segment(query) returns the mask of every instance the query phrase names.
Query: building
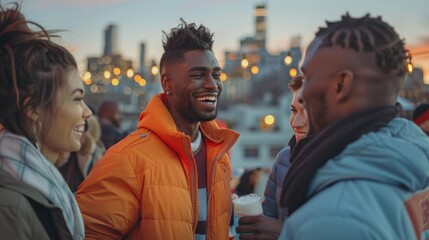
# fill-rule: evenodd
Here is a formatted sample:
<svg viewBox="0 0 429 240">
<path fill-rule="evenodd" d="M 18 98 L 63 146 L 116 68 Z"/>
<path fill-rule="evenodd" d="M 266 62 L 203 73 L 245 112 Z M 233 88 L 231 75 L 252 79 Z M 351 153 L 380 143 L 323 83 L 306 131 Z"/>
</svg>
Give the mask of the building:
<svg viewBox="0 0 429 240">
<path fill-rule="evenodd" d="M 147 69 L 146 64 L 145 66 L 145 62 L 146 58 L 145 60 L 146 49 L 146 45 L 143 41 L 141 44 L 140 42 L 140 56 L 139 61 L 140 59 L 139 72 L 142 74 L 144 74 Z"/>
<path fill-rule="evenodd" d="M 104 32 L 105 41 L 103 55 L 96 57 L 87 57 L 87 70 L 83 77 L 88 93 L 86 100 L 89 106 L 95 109 L 105 100 L 116 99 L 121 105 L 125 113 L 135 114 L 133 112 L 140 112 L 146 105 L 149 98 L 160 91 L 160 87 L 157 69 L 158 68 L 154 62 L 149 66 L 145 64 L 145 43 L 140 43 L 140 61 L 138 70 L 134 69 L 132 61 L 123 58 L 118 49 L 117 26 L 113 24 L 109 24 Z"/>
<path fill-rule="evenodd" d="M 429 89 L 427 85 L 425 85 L 423 79 L 424 79 L 423 72 L 421 68 L 414 68 L 412 72 L 408 75 L 406 76 L 405 80 L 404 85 L 400 92 L 400 96 L 405 98 L 412 102 L 412 103 L 417 104 L 421 102 L 428 102 L 429 100 Z"/>
<path fill-rule="evenodd" d="M 114 55 L 119 53 L 118 50 L 118 41 L 117 39 L 118 35 L 117 30 L 117 26 L 112 24 L 110 24 L 106 29 L 104 33 L 105 33 L 105 37 L 104 56 L 109 56 Z"/>
<path fill-rule="evenodd" d="M 289 123 L 290 111 L 290 102 L 293 95 L 289 92 L 281 97 L 278 105 L 274 106 L 254 106 L 247 104 L 236 104 L 232 106 L 227 110 L 219 111 L 218 118 L 223 120 L 228 123 L 229 127 L 239 132 L 240 137 L 232 149 L 230 157 L 233 168 L 253 168 L 257 167 L 268 168 L 272 166 L 274 160 L 280 149 L 286 147 L 293 133 Z"/>
<path fill-rule="evenodd" d="M 266 6 L 262 4 L 257 6 L 256 5 L 254 14 L 255 20 L 255 40 L 259 40 L 260 42 L 260 48 L 266 48 L 266 26 L 267 28 L 266 19 Z"/>
<path fill-rule="evenodd" d="M 257 167 L 270 168 L 280 149 L 286 147 L 293 133 L 289 123 L 291 94 L 288 84 L 291 79 L 299 73 L 298 65 L 302 57 L 301 40 L 299 36 L 291 36 L 290 45 L 278 53 L 270 53 L 266 47 L 267 26 L 266 21 L 266 5 L 257 5 L 254 10 L 255 32 L 253 36 L 246 36 L 240 40 L 240 48 L 236 51 L 225 51 L 225 64 L 221 78 L 223 82 L 223 90 L 220 101 L 220 108 L 218 117 L 228 123 L 230 128 L 240 132 L 240 138 L 231 151 L 231 163 L 234 168 L 253 168 Z"/>
<path fill-rule="evenodd" d="M 247 36 L 240 40 L 240 47 L 238 51 L 225 51 L 225 66 L 223 67 L 224 93 L 221 100 L 221 109 L 225 109 L 237 103 L 244 103 L 254 105 L 278 105 L 280 99 L 285 93 L 289 92 L 288 83 L 291 79 L 299 73 L 298 65 L 302 57 L 301 42 L 301 38 L 298 36 L 291 37 L 290 46 L 286 49 L 277 54 L 270 53 L 266 48 L 266 37 L 267 33 L 266 16 L 266 6 L 262 4 L 255 7 L 254 15 L 255 19 L 255 34 L 252 36 Z"/>
</svg>

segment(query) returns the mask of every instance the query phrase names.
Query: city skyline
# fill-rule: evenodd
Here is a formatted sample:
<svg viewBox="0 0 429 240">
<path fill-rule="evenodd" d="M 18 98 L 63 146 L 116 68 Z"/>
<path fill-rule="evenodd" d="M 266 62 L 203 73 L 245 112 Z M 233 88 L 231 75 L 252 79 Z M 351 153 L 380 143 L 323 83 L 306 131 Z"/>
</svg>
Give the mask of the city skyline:
<svg viewBox="0 0 429 240">
<path fill-rule="evenodd" d="M 115 24 L 118 28 L 118 49 L 124 58 L 132 60 L 134 69 L 139 66 L 140 43 L 144 42 L 146 46 L 146 63 L 154 60 L 158 62 L 163 51 L 161 43 L 162 37 L 162 30 L 168 32 L 170 28 L 177 26 L 180 22 L 180 17 L 184 18 L 188 23 L 193 22 L 207 26 L 215 35 L 214 51 L 222 64 L 225 51 L 233 51 L 238 49 L 240 40 L 245 37 L 254 35 L 254 18 L 253 13 L 256 5 L 263 3 L 267 5 L 267 50 L 276 53 L 289 48 L 290 37 L 301 35 L 303 50 L 307 46 L 320 26 L 324 26 L 325 20 L 334 21 L 347 12 L 356 17 L 369 13 L 373 16 L 381 16 L 399 32 L 400 36 L 406 40 L 407 47 L 413 52 L 427 51 L 429 46 L 429 2 L 425 0 L 414 0 L 406 2 L 402 0 L 379 0 L 376 5 L 372 0 L 355 1 L 351 0 L 332 0 L 328 2 L 315 0 L 290 1 L 232 0 L 170 0 L 167 5 L 164 1 L 126 0 L 22 0 L 22 9 L 28 20 L 32 20 L 49 29 L 65 29 L 59 34 L 63 37 L 61 41 L 73 54 L 77 60 L 81 71 L 85 71 L 87 57 L 97 57 L 103 55 L 104 39 L 104 31 L 109 24 Z M 429 59 L 427 55 L 414 57 L 415 66 L 425 68 L 425 74 L 429 76 Z"/>
</svg>

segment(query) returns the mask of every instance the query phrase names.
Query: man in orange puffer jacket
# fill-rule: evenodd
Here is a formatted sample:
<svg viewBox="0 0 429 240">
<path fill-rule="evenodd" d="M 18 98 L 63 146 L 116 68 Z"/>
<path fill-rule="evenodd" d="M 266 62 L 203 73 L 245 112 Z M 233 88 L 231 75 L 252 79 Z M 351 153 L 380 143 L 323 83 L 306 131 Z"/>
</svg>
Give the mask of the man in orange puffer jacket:
<svg viewBox="0 0 429 240">
<path fill-rule="evenodd" d="M 79 187 L 76 198 L 84 218 L 86 239 L 134 239 L 161 240 L 176 239 L 184 240 L 193 239 L 222 240 L 229 238 L 229 225 L 232 208 L 229 185 L 231 170 L 227 153 L 238 139 L 238 134 L 232 130 L 219 128 L 215 121 L 219 97 L 222 90 L 222 83 L 220 79 L 221 69 L 212 49 L 212 33 L 202 25 L 188 24 L 182 20 L 180 25 L 164 36 L 164 52 L 160 64 L 161 83 L 164 92 L 153 97 L 146 108 L 141 114 L 137 130 L 112 147 L 107 152 L 97 163 L 88 177 Z"/>
</svg>

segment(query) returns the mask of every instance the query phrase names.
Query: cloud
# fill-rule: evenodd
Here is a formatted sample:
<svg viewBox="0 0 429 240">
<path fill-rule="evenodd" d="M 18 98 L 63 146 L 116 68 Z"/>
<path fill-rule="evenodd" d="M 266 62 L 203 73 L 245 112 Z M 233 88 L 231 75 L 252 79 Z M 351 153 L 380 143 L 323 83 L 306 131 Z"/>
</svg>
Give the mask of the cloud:
<svg viewBox="0 0 429 240">
<path fill-rule="evenodd" d="M 429 52 L 429 39 L 426 40 L 428 41 L 423 41 L 417 44 L 415 44 L 407 46 L 405 47 L 411 51 L 411 53 L 425 52 Z"/>
<path fill-rule="evenodd" d="M 421 41 L 425 43 L 428 43 L 429 45 L 429 36 L 423 36 L 419 38 L 421 39 Z"/>
<path fill-rule="evenodd" d="M 425 41 L 427 42 L 422 42 L 418 44 L 414 44 L 409 46 L 407 46 L 407 48 L 410 52 L 413 60 L 413 63 L 417 66 L 419 66 L 426 70 L 425 71 L 429 72 L 429 41 Z"/>
</svg>

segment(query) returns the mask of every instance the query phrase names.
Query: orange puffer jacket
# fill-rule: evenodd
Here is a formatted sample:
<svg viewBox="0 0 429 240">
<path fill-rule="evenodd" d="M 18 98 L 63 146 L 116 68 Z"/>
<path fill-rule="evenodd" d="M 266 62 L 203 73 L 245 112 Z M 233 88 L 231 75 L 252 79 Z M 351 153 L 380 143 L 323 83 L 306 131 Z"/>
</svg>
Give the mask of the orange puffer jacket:
<svg viewBox="0 0 429 240">
<path fill-rule="evenodd" d="M 184 240 L 193 239 L 198 220 L 198 185 L 195 161 L 192 155 L 190 143 L 190 138 L 183 133 L 176 130 L 176 126 L 163 101 L 165 95 L 160 94 L 153 97 L 141 115 L 137 130 L 112 147 L 108 151 L 96 164 L 86 180 L 79 187 L 76 198 L 84 218 L 86 239 L 141 239 L 154 240 L 159 239 L 166 240 L 173 239 Z M 207 240 L 219 240 L 228 239 L 230 215 L 232 210 L 229 184 L 231 173 L 228 157 L 226 153 L 238 139 L 238 133 L 228 129 L 220 129 L 214 121 L 202 122 L 200 128 L 204 137 L 207 154 L 207 181 L 208 201 Z"/>
</svg>

